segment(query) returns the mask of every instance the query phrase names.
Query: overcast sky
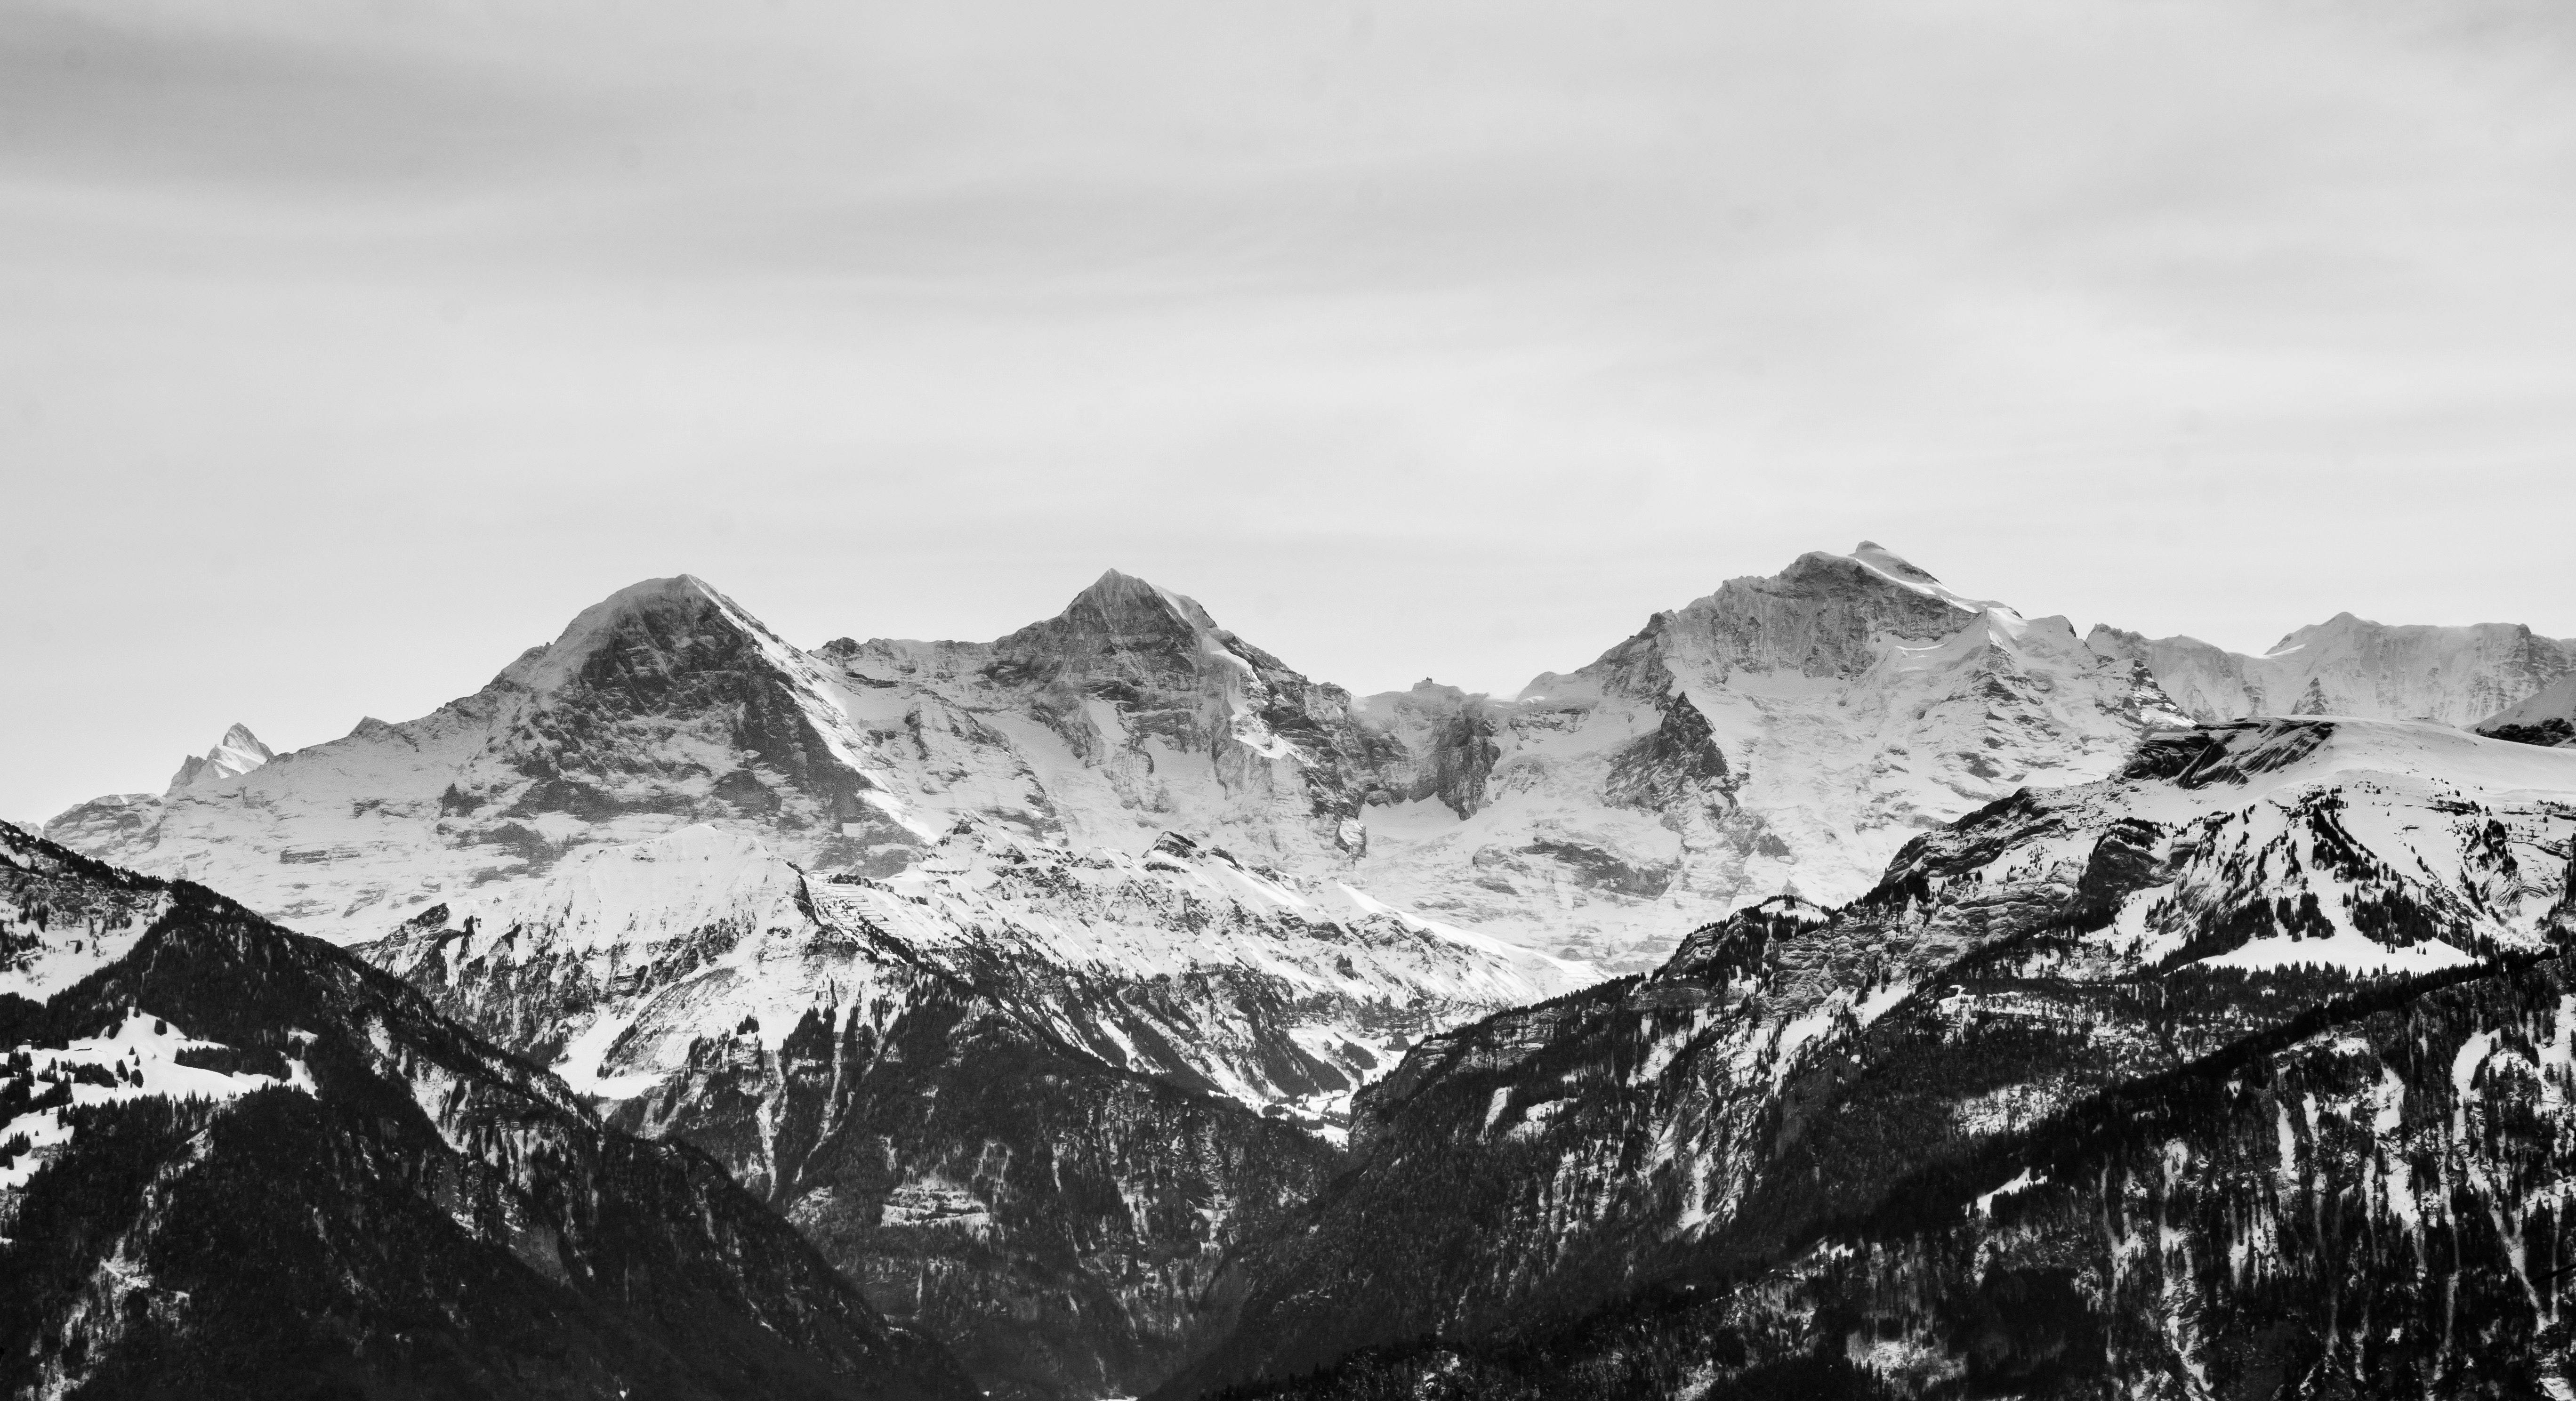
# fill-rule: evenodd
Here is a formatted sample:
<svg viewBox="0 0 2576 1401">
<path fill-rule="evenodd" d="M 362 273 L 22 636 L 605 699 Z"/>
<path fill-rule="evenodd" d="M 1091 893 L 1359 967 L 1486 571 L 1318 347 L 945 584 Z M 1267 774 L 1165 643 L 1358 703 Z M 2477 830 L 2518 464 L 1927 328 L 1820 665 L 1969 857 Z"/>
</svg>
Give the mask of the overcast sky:
<svg viewBox="0 0 2576 1401">
<path fill-rule="evenodd" d="M 149 788 L 238 719 L 284 749 L 434 708 L 628 581 L 689 570 L 808 646 L 841 634 L 988 638 L 1045 615 L 1109 565 L 1184 591 L 1295 667 L 1367 692 L 1431 676 L 1492 691 L 1586 661 L 1662 609 L 1813 550 L 1876 538 L 1972 594 L 2253 651 L 2344 608 L 2389 622 L 2509 620 L 2576 637 L 2576 7 L 2212 0 L 1728 4 L 920 3 L 0 3 L 0 816 L 39 818 L 98 791 Z"/>
</svg>

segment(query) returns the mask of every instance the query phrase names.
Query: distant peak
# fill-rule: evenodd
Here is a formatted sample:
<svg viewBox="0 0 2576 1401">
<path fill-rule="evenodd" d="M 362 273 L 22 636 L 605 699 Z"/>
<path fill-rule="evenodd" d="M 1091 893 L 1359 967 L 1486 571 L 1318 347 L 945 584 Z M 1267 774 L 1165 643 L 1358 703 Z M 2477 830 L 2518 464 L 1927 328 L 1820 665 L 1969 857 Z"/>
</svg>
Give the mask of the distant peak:
<svg viewBox="0 0 2576 1401">
<path fill-rule="evenodd" d="M 2019 612 L 1996 600 L 1973 598 L 1951 590 L 1932 574 L 1873 541 L 1863 540 L 1847 556 L 1815 551 L 1799 557 L 1780 577 L 1785 580 L 1851 579 L 1856 568 L 1859 577 L 1940 601 L 1971 613 L 1991 613 L 2018 624 Z"/>
<path fill-rule="evenodd" d="M 1168 592 L 1140 577 L 1113 568 L 1107 570 L 1076 596 L 1077 600 L 1120 598 L 1147 596 L 1162 597 Z"/>
<path fill-rule="evenodd" d="M 603 610 L 626 611 L 665 602 L 691 602 L 699 600 L 721 600 L 721 596 L 703 580 L 692 574 L 682 573 L 670 576 L 646 579 L 616 591 L 591 609 L 585 611 L 585 615 Z"/>
<path fill-rule="evenodd" d="M 203 755 L 186 757 L 165 790 L 165 797 L 186 788 L 215 783 L 243 775 L 275 758 L 275 753 L 244 725 L 237 722 L 227 729 L 218 743 Z"/>
<path fill-rule="evenodd" d="M 273 752 L 244 724 L 236 722 L 225 732 L 217 747 L 231 747 L 258 753 L 263 759 L 275 757 Z"/>
<path fill-rule="evenodd" d="M 1132 618 L 1142 614 L 1171 615 L 1193 629 L 1216 630 L 1217 626 L 1205 609 L 1191 598 L 1156 585 L 1144 579 L 1113 568 L 1104 572 L 1096 581 L 1076 595 L 1067 613 L 1089 606 L 1110 619 Z"/>
<path fill-rule="evenodd" d="M 616 639 L 672 631 L 661 624 L 674 621 L 683 634 L 713 629 L 784 649 L 762 623 L 697 576 L 686 573 L 640 581 L 619 590 L 580 612 L 554 642 L 526 653 L 502 672 L 499 679 L 538 690 L 552 689 L 572 679 L 596 652 Z"/>
</svg>

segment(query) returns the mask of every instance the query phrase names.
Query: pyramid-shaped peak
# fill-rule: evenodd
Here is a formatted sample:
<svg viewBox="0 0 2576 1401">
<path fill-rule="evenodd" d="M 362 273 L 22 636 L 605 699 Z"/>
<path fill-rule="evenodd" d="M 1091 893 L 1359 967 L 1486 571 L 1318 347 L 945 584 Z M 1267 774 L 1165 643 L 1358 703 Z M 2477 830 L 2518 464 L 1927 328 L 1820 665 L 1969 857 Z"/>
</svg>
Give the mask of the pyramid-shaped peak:
<svg viewBox="0 0 2576 1401">
<path fill-rule="evenodd" d="M 244 724 L 236 722 L 225 733 L 218 744 L 217 749 L 231 748 L 254 753 L 260 756 L 263 760 L 274 757 L 274 753 Z"/>
<path fill-rule="evenodd" d="M 705 601 L 726 602 L 716 590 L 695 575 L 683 573 L 667 577 L 646 579 L 618 590 L 585 612 L 584 616 L 604 611 L 627 613 L 672 605 L 690 606 Z"/>
<path fill-rule="evenodd" d="M 659 652 L 687 648 L 690 639 L 720 638 L 729 649 L 747 642 L 785 654 L 786 648 L 755 618 L 697 576 L 682 574 L 642 581 L 619 590 L 579 613 L 553 643 L 531 650 L 502 672 L 499 680 L 538 690 L 552 689 L 574 679 L 598 654 L 631 643 Z"/>
<path fill-rule="evenodd" d="M 1068 617 L 1080 611 L 1093 610 L 1112 623 L 1173 618 L 1194 629 L 1214 630 L 1217 626 L 1212 617 L 1194 599 L 1113 568 L 1104 572 L 1096 581 L 1076 595 L 1066 611 Z"/>
<path fill-rule="evenodd" d="M 235 722 L 216 744 L 203 755 L 186 757 L 169 782 L 164 794 L 175 794 L 185 788 L 218 782 L 250 772 L 273 759 L 276 754 L 245 725 Z"/>
</svg>

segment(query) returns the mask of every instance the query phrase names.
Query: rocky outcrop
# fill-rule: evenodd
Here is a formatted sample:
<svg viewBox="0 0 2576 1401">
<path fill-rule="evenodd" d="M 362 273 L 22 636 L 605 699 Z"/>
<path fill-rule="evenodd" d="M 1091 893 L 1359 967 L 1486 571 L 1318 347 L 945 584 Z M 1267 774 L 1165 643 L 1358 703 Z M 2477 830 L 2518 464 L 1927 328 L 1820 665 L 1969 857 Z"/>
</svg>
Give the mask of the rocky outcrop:
<svg viewBox="0 0 2576 1401">
<path fill-rule="evenodd" d="M 755 1024 L 691 1041 L 683 1071 L 617 1108 L 615 1121 L 656 1137 L 688 1142 L 721 1160 L 839 1265 L 890 1318 L 940 1339 L 959 1356 L 984 1394 L 1010 1399 L 1133 1395 L 1160 1382 L 1203 1344 L 1214 1321 L 1206 1296 L 1228 1251 L 1311 1197 L 1338 1166 L 1338 1155 L 1310 1134 L 1221 1098 L 1120 1069 L 1031 1032 L 1023 1019 L 970 985 L 941 981 L 917 988 L 902 1012 L 884 1018 L 877 1006 L 815 1008 L 780 1034 Z"/>
</svg>

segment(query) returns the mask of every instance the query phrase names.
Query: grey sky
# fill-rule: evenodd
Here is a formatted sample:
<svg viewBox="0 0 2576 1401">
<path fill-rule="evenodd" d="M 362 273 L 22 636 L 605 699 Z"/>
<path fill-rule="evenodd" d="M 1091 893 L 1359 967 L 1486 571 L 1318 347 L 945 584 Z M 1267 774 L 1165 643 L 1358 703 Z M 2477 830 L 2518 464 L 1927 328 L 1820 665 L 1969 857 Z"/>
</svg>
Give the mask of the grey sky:
<svg viewBox="0 0 2576 1401">
<path fill-rule="evenodd" d="M 284 749 L 460 695 L 615 586 L 684 569 L 707 577 L 798 642 L 871 635 L 988 637 L 1044 615 L 1111 564 L 1182 590 L 1298 668 L 1369 691 L 1431 675 L 1490 690 L 1585 661 L 1660 609 L 1815 549 L 1876 537 L 1970 593 L 2252 650 L 2343 608 L 2392 621 L 2514 620 L 2575 637 L 2576 23 L 2566 6 L 2293 3 L 1249 4 L 50 4 L 0 0 L 0 725 L 0 816 L 41 816 L 98 791 L 149 787 L 238 718 Z"/>
</svg>

